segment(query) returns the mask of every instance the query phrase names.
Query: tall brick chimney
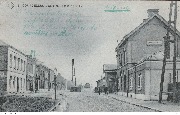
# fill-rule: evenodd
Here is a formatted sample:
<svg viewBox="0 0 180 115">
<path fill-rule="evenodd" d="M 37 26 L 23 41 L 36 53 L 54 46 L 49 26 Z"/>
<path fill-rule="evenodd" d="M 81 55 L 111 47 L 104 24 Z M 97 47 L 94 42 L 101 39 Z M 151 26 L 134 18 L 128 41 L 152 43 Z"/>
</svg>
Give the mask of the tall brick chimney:
<svg viewBox="0 0 180 115">
<path fill-rule="evenodd" d="M 148 18 L 152 17 L 154 14 L 158 14 L 159 10 L 160 9 L 149 9 L 147 10 L 148 16 Z"/>
</svg>

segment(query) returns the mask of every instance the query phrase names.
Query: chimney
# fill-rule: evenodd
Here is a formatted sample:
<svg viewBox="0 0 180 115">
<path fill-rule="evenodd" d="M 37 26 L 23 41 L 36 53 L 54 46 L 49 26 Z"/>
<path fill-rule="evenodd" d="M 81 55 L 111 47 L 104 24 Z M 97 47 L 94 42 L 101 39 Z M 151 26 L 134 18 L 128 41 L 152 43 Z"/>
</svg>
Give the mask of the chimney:
<svg viewBox="0 0 180 115">
<path fill-rule="evenodd" d="M 149 9 L 147 10 L 148 16 L 148 18 L 152 17 L 154 14 L 158 14 L 159 10 L 160 9 Z"/>
</svg>

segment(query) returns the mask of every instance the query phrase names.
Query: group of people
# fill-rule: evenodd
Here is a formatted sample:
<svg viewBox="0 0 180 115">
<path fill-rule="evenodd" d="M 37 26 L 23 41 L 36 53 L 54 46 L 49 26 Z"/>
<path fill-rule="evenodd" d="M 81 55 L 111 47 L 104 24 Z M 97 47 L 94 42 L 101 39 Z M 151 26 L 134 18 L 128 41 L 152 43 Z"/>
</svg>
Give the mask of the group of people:
<svg viewBox="0 0 180 115">
<path fill-rule="evenodd" d="M 104 87 L 102 90 L 99 86 L 98 89 L 99 96 L 100 94 L 103 90 L 104 88 L 104 93 L 108 95 L 109 91 L 108 92 L 108 87 Z"/>
</svg>

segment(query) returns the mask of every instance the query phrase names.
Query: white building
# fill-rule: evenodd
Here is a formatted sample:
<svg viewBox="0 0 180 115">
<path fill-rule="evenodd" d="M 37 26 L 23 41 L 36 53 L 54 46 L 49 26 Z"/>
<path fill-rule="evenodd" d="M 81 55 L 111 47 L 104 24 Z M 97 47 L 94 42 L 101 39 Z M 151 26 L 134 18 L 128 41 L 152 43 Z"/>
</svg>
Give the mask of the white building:
<svg viewBox="0 0 180 115">
<path fill-rule="evenodd" d="M 1 49 L 0 50 L 0 54 L 2 58 L 1 57 L 0 67 L 0 71 L 3 72 L 6 77 L 7 85 L 6 83 L 7 90 L 5 90 L 9 93 L 24 93 L 26 90 L 26 65 L 27 59 L 26 55 L 22 53 L 22 52 L 11 46 L 7 44 L 2 41 L 0 41 L 0 45 Z"/>
</svg>

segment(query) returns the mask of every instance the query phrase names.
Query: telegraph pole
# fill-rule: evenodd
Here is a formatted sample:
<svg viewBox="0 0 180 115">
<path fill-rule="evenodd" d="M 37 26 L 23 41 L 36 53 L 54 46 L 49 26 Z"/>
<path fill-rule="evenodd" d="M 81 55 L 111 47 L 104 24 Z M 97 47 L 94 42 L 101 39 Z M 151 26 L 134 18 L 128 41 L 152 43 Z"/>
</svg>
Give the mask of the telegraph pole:
<svg viewBox="0 0 180 115">
<path fill-rule="evenodd" d="M 172 0 L 171 4 L 173 7 L 173 4 L 175 8 L 174 9 L 174 22 L 173 20 L 174 26 L 174 50 L 173 65 L 173 102 L 177 102 L 176 93 L 177 93 L 176 84 L 176 62 L 177 52 L 176 54 L 177 50 L 177 46 L 176 48 L 177 44 L 176 31 L 176 26 L 177 12 L 177 2 L 176 0 L 174 4 Z"/>
<path fill-rule="evenodd" d="M 169 20 L 168 22 L 167 33 L 165 37 L 164 38 L 164 55 L 163 64 L 161 78 L 160 87 L 159 98 L 159 102 L 160 104 L 162 100 L 163 86 L 164 79 L 165 69 L 166 63 L 166 59 L 170 58 L 170 42 L 173 43 L 174 43 L 174 49 L 173 64 L 173 101 L 176 102 L 177 100 L 176 95 L 177 91 L 176 86 L 176 66 L 177 46 L 176 31 L 176 27 L 177 11 L 177 1 L 171 1 L 170 6 Z M 174 40 L 170 40 L 170 28 L 172 23 L 173 25 L 173 32 Z M 173 22 L 171 19 L 172 17 L 172 13 L 174 14 L 174 18 Z M 173 5 L 174 7 L 174 12 L 172 12 L 172 11 Z"/>
</svg>

